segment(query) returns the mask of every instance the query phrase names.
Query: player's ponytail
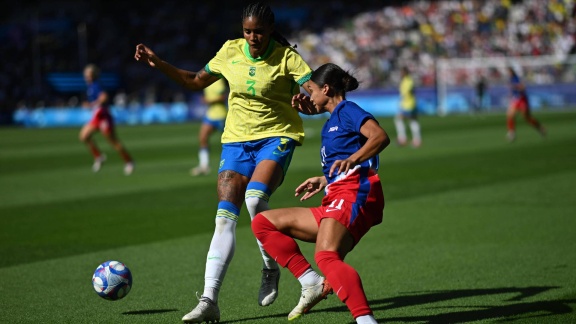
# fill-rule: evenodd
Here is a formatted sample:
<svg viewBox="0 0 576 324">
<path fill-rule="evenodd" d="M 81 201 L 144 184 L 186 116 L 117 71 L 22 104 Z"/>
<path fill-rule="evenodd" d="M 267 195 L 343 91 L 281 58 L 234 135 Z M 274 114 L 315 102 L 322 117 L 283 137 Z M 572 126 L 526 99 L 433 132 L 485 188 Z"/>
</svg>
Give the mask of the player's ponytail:
<svg viewBox="0 0 576 324">
<path fill-rule="evenodd" d="M 326 63 L 314 71 L 311 76 L 311 80 L 319 86 L 328 85 L 338 94 L 345 98 L 346 92 L 352 91 L 358 88 L 359 84 L 358 80 L 348 72 L 343 70 L 342 68 L 335 64 L 331 63 Z"/>
<path fill-rule="evenodd" d="M 273 12 L 269 6 L 262 3 L 258 2 L 247 5 L 243 10 L 242 15 L 242 21 L 249 17 L 254 17 L 258 18 L 261 22 L 266 24 L 270 26 L 273 26 L 275 22 L 275 16 Z M 271 35 L 274 40 L 283 46 L 291 46 L 287 39 L 277 31 L 275 29 Z M 293 46 L 296 48 L 296 45 Z"/>
<path fill-rule="evenodd" d="M 285 37 L 275 30 L 274 30 L 271 36 L 274 40 L 283 46 L 292 46 L 288 41 Z M 295 44 L 293 46 L 295 48 L 298 46 Z"/>
</svg>

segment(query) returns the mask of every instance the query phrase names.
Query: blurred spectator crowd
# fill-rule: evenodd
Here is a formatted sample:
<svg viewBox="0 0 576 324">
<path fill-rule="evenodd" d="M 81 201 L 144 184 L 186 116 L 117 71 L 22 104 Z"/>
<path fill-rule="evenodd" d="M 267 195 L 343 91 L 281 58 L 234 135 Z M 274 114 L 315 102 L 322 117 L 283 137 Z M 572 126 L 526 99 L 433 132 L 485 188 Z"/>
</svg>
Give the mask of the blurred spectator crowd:
<svg viewBox="0 0 576 324">
<path fill-rule="evenodd" d="M 226 11 L 219 1 L 171 1 L 159 3 L 129 1 L 105 2 L 80 0 L 76 1 L 48 1 L 8 2 L 0 16 L 0 50 L 3 62 L 0 66 L 0 112 L 21 107 L 74 106 L 82 99 L 82 93 L 58 93 L 47 80 L 47 74 L 54 72 L 80 72 L 86 63 L 96 63 L 105 72 L 117 73 L 121 81 L 115 97 L 121 104 L 181 101 L 189 94 L 158 72 L 134 61 L 134 47 L 141 42 L 151 47 L 160 57 L 178 67 L 196 71 L 205 65 L 227 39 L 242 37 L 240 19 L 243 2 L 226 2 Z M 576 35 L 575 6 L 573 0 L 525 0 L 399 1 L 357 0 L 352 2 L 341 0 L 318 3 L 298 0 L 294 1 L 269 1 L 277 18 L 277 29 L 286 36 L 313 68 L 330 61 L 353 71 L 362 82 L 361 88 L 395 87 L 399 79 L 399 68 L 409 66 L 421 86 L 432 86 L 435 82 L 435 62 L 436 58 L 501 56 L 550 55 L 564 56 L 576 53 L 575 39 Z"/>
<path fill-rule="evenodd" d="M 316 33 L 305 30 L 296 33 L 301 53 L 313 67 L 331 61 L 357 73 L 365 89 L 392 86 L 399 82 L 401 66 L 408 66 L 420 84 L 424 86 L 435 86 L 435 63 L 437 58 L 465 58 L 534 56 L 555 55 L 560 61 L 570 54 L 576 54 L 576 21 L 574 0 L 530 0 L 518 1 L 502 0 L 422 1 L 408 1 L 401 5 L 389 6 L 359 14 L 340 26 Z"/>
</svg>

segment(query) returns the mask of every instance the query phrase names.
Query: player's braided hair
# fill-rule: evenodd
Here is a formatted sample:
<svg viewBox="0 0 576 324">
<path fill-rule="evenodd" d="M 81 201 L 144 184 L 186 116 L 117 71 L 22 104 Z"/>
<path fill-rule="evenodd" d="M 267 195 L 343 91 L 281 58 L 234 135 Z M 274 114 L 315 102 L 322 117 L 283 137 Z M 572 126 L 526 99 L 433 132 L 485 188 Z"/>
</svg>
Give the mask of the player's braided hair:
<svg viewBox="0 0 576 324">
<path fill-rule="evenodd" d="M 348 72 L 344 70 L 336 64 L 330 63 L 326 63 L 314 71 L 311 76 L 311 80 L 319 86 L 321 87 L 326 84 L 330 86 L 335 92 L 345 98 L 346 92 L 352 91 L 358 88 L 359 84 L 358 80 Z"/>
<path fill-rule="evenodd" d="M 242 20 L 243 20 L 249 17 L 255 17 L 264 23 L 270 26 L 274 24 L 275 20 L 275 16 L 273 12 L 269 6 L 260 2 L 256 2 L 248 5 L 243 9 L 242 16 Z M 271 36 L 275 41 L 279 43 L 283 46 L 291 46 L 287 39 L 276 30 L 274 30 Z M 293 46 L 296 47 L 296 45 Z"/>
</svg>

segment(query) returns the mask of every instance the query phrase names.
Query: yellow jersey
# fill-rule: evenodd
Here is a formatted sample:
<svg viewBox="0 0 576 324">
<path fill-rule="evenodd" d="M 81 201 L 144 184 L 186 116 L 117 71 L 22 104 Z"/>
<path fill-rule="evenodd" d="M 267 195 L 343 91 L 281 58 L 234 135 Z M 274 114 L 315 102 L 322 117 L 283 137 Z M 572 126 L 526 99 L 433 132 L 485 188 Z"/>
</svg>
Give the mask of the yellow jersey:
<svg viewBox="0 0 576 324">
<path fill-rule="evenodd" d="M 206 117 L 211 120 L 222 120 L 226 118 L 227 108 L 225 102 L 219 99 L 226 93 L 226 84 L 223 78 L 220 79 L 204 89 L 204 100 L 208 107 L 206 113 Z"/>
<path fill-rule="evenodd" d="M 416 98 L 414 94 L 414 83 L 412 78 L 408 74 L 402 78 L 399 88 L 400 96 L 400 108 L 406 111 L 413 111 L 416 107 Z"/>
<path fill-rule="evenodd" d="M 292 138 L 302 145 L 304 138 L 302 121 L 297 110 L 291 106 L 291 97 L 300 92 L 300 87 L 310 79 L 312 71 L 308 65 L 292 47 L 280 45 L 272 39 L 265 53 L 260 57 L 254 58 L 250 55 L 248 43 L 243 39 L 228 40 L 205 67 L 206 71 L 213 75 L 226 78 L 229 84 L 228 111 L 225 128 L 222 137 L 221 143 L 241 142 L 281 136 Z"/>
</svg>

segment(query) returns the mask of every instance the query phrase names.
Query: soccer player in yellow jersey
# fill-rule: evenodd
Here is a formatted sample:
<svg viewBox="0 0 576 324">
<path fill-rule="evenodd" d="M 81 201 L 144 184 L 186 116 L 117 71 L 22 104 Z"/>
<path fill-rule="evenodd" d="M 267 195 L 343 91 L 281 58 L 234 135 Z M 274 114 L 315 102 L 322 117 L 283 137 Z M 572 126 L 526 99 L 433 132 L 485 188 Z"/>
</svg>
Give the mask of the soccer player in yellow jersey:
<svg viewBox="0 0 576 324">
<path fill-rule="evenodd" d="M 186 71 L 175 67 L 162 60 L 149 48 L 142 44 L 136 46 L 135 59 L 147 63 L 190 90 L 202 90 L 223 76 L 229 83 L 228 113 L 222 139 L 222 152 L 218 176 L 218 190 L 219 202 L 216 214 L 216 228 L 209 248 L 206 264 L 204 290 L 197 306 L 182 318 L 185 323 L 196 323 L 219 320 L 218 293 L 235 249 L 235 227 L 244 200 L 251 218 L 268 209 L 268 199 L 282 182 L 289 166 L 295 147 L 302 144 L 304 137 L 302 121 L 297 110 L 291 106 L 293 95 L 300 93 L 300 86 L 306 89 L 312 70 L 295 50 L 274 28 L 274 14 L 268 5 L 255 3 L 244 7 L 242 15 L 243 38 L 227 41 L 203 69 L 197 72 Z M 257 302 L 263 306 L 270 305 L 277 297 L 280 272 L 277 263 L 269 257 L 258 241 L 263 258 L 262 281 Z M 311 269 L 303 274 L 302 280 L 309 285 L 317 285 L 325 279 Z"/>
<path fill-rule="evenodd" d="M 222 78 L 204 89 L 203 101 L 207 104 L 208 107 L 203 119 L 199 134 L 199 142 L 200 146 L 199 151 L 199 165 L 189 171 L 194 176 L 202 175 L 206 175 L 210 173 L 209 160 L 209 141 L 210 135 L 217 130 L 223 131 L 227 112 L 226 101 L 227 88 L 226 81 Z"/>
<path fill-rule="evenodd" d="M 412 136 L 412 145 L 415 147 L 419 147 L 421 143 L 420 125 L 417 119 L 417 102 L 414 91 L 414 82 L 407 67 L 403 67 L 401 71 L 402 76 L 399 88 L 400 96 L 400 109 L 394 120 L 397 133 L 397 140 L 399 145 L 403 146 L 407 144 L 407 136 L 404 122 L 405 118 L 409 120 L 409 124 Z"/>
</svg>

